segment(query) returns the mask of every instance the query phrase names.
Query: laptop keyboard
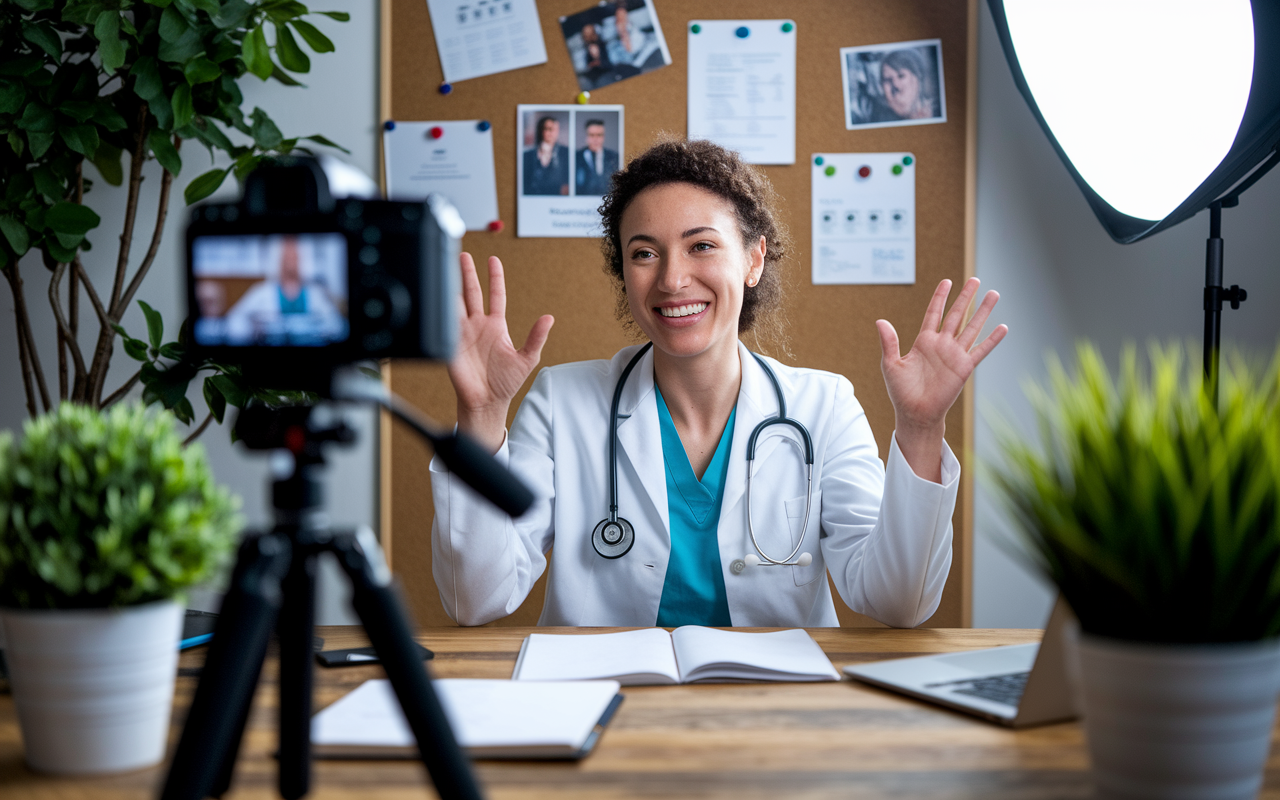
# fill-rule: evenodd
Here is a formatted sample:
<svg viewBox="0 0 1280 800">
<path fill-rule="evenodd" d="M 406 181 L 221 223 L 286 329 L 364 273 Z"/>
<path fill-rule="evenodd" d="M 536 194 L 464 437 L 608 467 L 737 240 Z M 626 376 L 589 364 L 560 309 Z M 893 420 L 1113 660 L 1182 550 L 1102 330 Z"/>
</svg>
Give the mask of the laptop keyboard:
<svg viewBox="0 0 1280 800">
<path fill-rule="evenodd" d="M 1004 704 L 1015 708 L 1019 705 L 1030 671 L 981 678 L 953 681 L 929 685 L 928 688 L 953 687 L 952 691 L 956 694 L 966 695 Z"/>
</svg>

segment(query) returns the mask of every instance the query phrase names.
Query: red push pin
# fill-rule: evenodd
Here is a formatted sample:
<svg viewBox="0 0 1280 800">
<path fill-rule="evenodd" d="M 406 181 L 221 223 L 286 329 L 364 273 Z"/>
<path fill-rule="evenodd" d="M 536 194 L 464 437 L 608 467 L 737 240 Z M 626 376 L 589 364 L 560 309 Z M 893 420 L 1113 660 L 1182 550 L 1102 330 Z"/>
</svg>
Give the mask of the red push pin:
<svg viewBox="0 0 1280 800">
<path fill-rule="evenodd" d="M 859 177 L 864 179 L 868 178 L 871 174 L 871 169 L 868 165 L 864 165 L 859 168 L 858 173 Z"/>
<path fill-rule="evenodd" d="M 501 232 L 504 228 L 504 223 L 500 220 L 494 220 L 489 223 L 487 227 L 488 231 L 493 232 Z"/>
<path fill-rule="evenodd" d="M 438 126 L 434 126 L 429 130 L 429 134 L 432 139 L 438 139 L 442 137 L 444 133 L 442 127 Z"/>
</svg>

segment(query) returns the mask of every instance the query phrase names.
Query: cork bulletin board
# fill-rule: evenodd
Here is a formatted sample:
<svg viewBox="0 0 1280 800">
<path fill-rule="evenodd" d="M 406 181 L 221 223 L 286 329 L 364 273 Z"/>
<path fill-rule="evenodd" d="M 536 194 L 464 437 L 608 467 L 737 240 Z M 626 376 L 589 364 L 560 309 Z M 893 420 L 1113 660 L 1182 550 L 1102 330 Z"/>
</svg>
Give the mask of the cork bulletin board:
<svg viewBox="0 0 1280 800">
<path fill-rule="evenodd" d="M 687 29 L 690 19 L 793 19 L 797 35 L 796 165 L 762 167 L 783 199 L 783 214 L 797 247 L 786 268 L 792 359 L 770 352 L 790 363 L 847 375 L 870 421 L 884 459 L 895 420 L 880 371 L 875 319 L 887 318 L 899 332 L 904 353 L 911 345 L 931 293 L 943 277 L 959 284 L 973 273 L 973 235 L 977 0 L 814 0 L 783 4 L 762 0 L 652 0 L 672 55 L 672 65 L 592 91 L 591 102 L 626 106 L 626 161 L 661 135 L 686 132 Z M 615 301 L 596 239 L 516 238 L 516 105 L 572 103 L 579 89 L 557 19 L 586 9 L 593 0 L 537 0 L 548 58 L 546 64 L 460 82 L 447 97 L 436 90 L 443 78 L 425 0 L 381 0 L 381 117 L 396 120 L 488 119 L 493 126 L 501 232 L 470 232 L 462 243 L 482 268 L 486 256 L 499 255 L 506 267 L 509 327 L 518 347 L 537 316 L 551 313 L 557 320 L 542 354 L 542 366 L 578 360 L 606 358 L 632 342 L 614 315 Z M 909 151 L 916 155 L 917 281 L 912 285 L 814 286 L 810 279 L 810 155 L 819 152 L 874 152 Z M 942 42 L 947 123 L 846 131 L 839 48 L 938 38 Z M 381 426 L 381 535 L 419 625 L 453 625 L 443 610 L 431 573 L 430 528 L 433 514 L 426 445 L 385 417 Z M 961 459 L 964 475 L 954 519 L 954 559 L 940 608 L 926 625 L 956 628 L 970 623 L 972 538 L 972 389 L 967 388 L 947 419 L 947 441 Z M 393 389 L 442 423 L 456 419 L 455 396 L 443 366 L 392 361 L 383 367 Z M 496 625 L 534 625 L 541 611 L 545 574 L 521 609 Z M 841 625 L 876 625 L 845 607 L 835 595 Z"/>
</svg>

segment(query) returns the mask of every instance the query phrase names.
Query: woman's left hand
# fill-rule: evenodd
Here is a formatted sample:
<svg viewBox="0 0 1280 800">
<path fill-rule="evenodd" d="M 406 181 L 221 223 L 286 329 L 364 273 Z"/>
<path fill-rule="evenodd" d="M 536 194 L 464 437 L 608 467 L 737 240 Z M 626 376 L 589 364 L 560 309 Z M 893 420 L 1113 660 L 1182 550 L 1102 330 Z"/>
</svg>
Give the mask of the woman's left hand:
<svg viewBox="0 0 1280 800">
<path fill-rule="evenodd" d="M 919 477 L 937 481 L 941 480 L 941 446 L 946 414 L 954 403 L 974 369 L 1008 333 L 1007 325 L 998 325 L 981 343 L 974 344 L 1000 295 L 989 290 L 969 322 L 964 325 L 964 316 L 980 285 L 978 278 L 970 278 L 944 318 L 943 314 L 951 286 L 951 280 L 941 281 L 928 305 L 920 331 L 908 353 L 901 356 L 897 333 L 889 321 L 881 319 L 876 323 L 882 346 L 882 370 L 889 396 L 895 410 L 898 446 Z"/>
</svg>

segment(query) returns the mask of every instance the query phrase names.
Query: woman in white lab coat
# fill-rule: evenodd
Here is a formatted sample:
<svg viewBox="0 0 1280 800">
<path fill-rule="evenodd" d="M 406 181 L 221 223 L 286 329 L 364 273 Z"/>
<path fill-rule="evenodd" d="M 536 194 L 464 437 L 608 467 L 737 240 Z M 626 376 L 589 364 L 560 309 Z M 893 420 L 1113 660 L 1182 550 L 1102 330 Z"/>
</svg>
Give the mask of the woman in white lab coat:
<svg viewBox="0 0 1280 800">
<path fill-rule="evenodd" d="M 760 434 L 755 453 L 749 513 L 759 552 L 747 532 L 747 439 L 760 422 L 778 415 L 778 393 L 766 370 L 737 337 L 776 316 L 781 297 L 779 270 L 789 242 L 773 211 L 774 196 L 766 177 L 710 142 L 667 141 L 654 146 L 618 173 L 603 206 L 605 266 L 621 291 L 620 313 L 652 343 L 622 384 L 617 417 L 617 516 L 629 521 L 635 535 L 625 555 L 605 558 L 592 543 L 594 529 L 610 515 L 610 429 L 615 388 L 641 346 L 626 347 L 611 359 L 554 366 L 541 370 L 506 431 L 509 403 L 535 367 L 554 320 L 540 317 L 518 351 L 507 334 L 502 264 L 489 258 L 490 294 L 487 314 L 472 259 L 461 258 L 466 308 L 458 354 L 448 370 L 458 396 L 458 423 L 532 488 L 538 500 L 516 521 L 498 512 L 433 460 L 433 573 L 446 611 L 461 625 L 483 624 L 514 612 L 552 560 L 541 624 L 582 626 L 719 625 L 750 626 L 838 626 L 826 572 L 850 608 L 893 626 L 916 626 L 936 611 L 951 561 L 952 519 L 960 467 L 943 439 L 945 416 L 974 368 L 1008 331 L 1002 324 L 980 343 L 977 336 L 999 296 L 990 291 L 966 325 L 963 316 L 979 287 L 971 278 L 944 319 L 949 280 L 938 285 L 911 351 L 901 356 L 896 332 L 886 320 L 877 321 L 885 381 L 897 418 L 886 469 L 850 381 L 833 373 L 790 367 L 768 358 L 790 416 L 809 430 L 814 457 L 810 490 L 797 428 L 774 424 Z M 791 564 L 772 566 L 757 553 Z"/>
</svg>

